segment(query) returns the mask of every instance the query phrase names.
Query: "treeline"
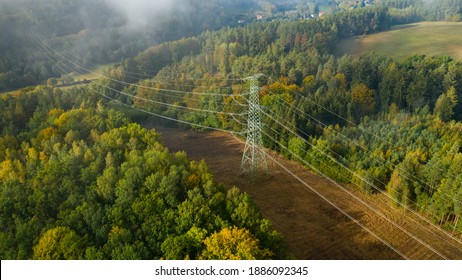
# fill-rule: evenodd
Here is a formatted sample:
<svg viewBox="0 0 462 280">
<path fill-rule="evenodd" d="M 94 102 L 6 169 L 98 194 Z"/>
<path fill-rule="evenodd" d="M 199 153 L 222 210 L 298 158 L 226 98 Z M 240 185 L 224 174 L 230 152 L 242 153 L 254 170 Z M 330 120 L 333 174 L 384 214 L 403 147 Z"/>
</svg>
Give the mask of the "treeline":
<svg viewBox="0 0 462 280">
<path fill-rule="evenodd" d="M 198 78 L 207 73 L 219 73 L 224 76 L 228 75 L 237 77 L 254 72 L 262 72 L 278 77 L 289 73 L 294 82 L 300 83 L 303 77 L 316 70 L 316 66 L 310 68 L 312 64 L 316 65 L 323 55 L 329 54 L 336 44 L 338 40 L 355 35 L 367 34 L 387 30 L 391 24 L 387 8 L 381 7 L 369 7 L 348 12 L 340 12 L 317 20 L 287 21 L 277 20 L 269 22 L 253 23 L 243 27 L 233 28 L 226 28 L 216 32 L 206 32 L 196 37 L 165 43 L 151 48 L 143 52 L 136 57 L 134 67 L 144 74 L 152 76 L 164 67 L 185 60 L 189 60 L 177 67 L 181 67 L 186 64 L 195 65 L 195 69 L 187 70 L 187 72 L 197 71 L 191 75 Z M 124 68 L 124 72 L 130 72 L 129 68 Z"/>
<path fill-rule="evenodd" d="M 295 21 L 275 20 L 269 22 L 253 23 L 243 27 L 233 28 L 226 28 L 217 32 L 206 32 L 198 36 L 162 44 L 148 49 L 137 56 L 131 66 L 148 76 L 153 76 L 163 67 L 174 64 L 180 67 L 187 64 L 196 65 L 195 69 L 176 69 L 176 72 L 187 72 L 196 71 L 192 75 L 197 78 L 202 76 L 206 73 L 218 73 L 223 76 L 240 77 L 249 73 L 260 72 L 277 77 L 289 76 L 291 82 L 301 84 L 303 78 L 317 71 L 317 67 L 321 61 L 325 62 L 325 57 L 332 53 L 339 40 L 353 36 L 374 33 L 389 29 L 392 25 L 403 23 L 401 16 L 408 22 L 423 20 L 420 16 L 416 18 L 406 12 L 409 7 L 413 7 L 411 3 L 401 5 L 393 2 L 386 5 L 375 5 L 349 11 L 340 11 L 333 14 L 329 14 L 319 19 L 312 19 Z M 189 62 L 178 64 L 183 58 Z"/>
<path fill-rule="evenodd" d="M 107 73 L 110 78 L 101 82 L 111 88 L 144 98 L 149 98 L 161 102 L 183 102 L 187 104 L 187 99 L 177 100 L 182 97 L 146 89 L 166 87 L 192 91 L 203 91 L 209 87 L 212 92 L 221 91 L 232 93 L 231 89 L 218 89 L 216 83 L 228 78 L 243 78 L 254 73 L 263 73 L 270 77 L 286 77 L 280 84 L 287 86 L 294 84 L 300 93 L 306 97 L 310 96 L 346 120 L 321 112 L 312 104 L 303 104 L 314 116 L 327 123 L 345 125 L 347 119 L 356 123 L 363 117 L 387 111 L 392 104 L 411 113 L 426 106 L 445 121 L 461 118 L 462 106 L 456 101 L 461 96 L 462 86 L 459 82 L 462 76 L 461 63 L 449 57 L 439 57 L 413 56 L 401 62 L 394 61 L 390 58 L 372 54 L 356 59 L 346 56 L 336 58 L 329 54 L 329 46 L 334 45 L 339 38 L 366 32 L 371 28 L 379 30 L 388 26 L 387 21 L 380 20 L 387 17 L 387 9 L 372 7 L 341 14 L 331 18 L 327 17 L 321 21 L 313 20 L 298 22 L 277 21 L 237 28 L 205 33 L 200 36 L 167 43 L 151 48 Z M 152 81 L 145 80 L 142 87 L 127 87 L 116 80 L 131 81 L 129 69 L 139 67 L 148 76 L 148 69 L 154 69 L 158 74 Z M 158 112 L 169 108 L 151 104 Z M 111 94 L 111 90 L 100 86 L 98 90 Z M 122 100 L 127 100 L 126 96 L 112 92 L 113 97 L 121 96 Z"/>
<path fill-rule="evenodd" d="M 381 1 L 376 1 L 378 4 L 386 6 L 390 8 L 390 14 L 392 14 L 396 23 L 405 23 L 421 21 L 460 21 L 462 18 L 462 0 L 432 0 L 428 1 L 424 0 L 383 0 Z"/>
<path fill-rule="evenodd" d="M 66 93 L 46 87 L 39 87 L 3 97 L 0 101 L 3 131 L 0 138 L 0 242 L 0 258 L 5 259 L 236 259 L 265 259 L 286 257 L 281 249 L 281 237 L 271 229 L 269 221 L 262 218 L 260 213 L 247 195 L 235 188 L 225 191 L 223 186 L 214 182 L 204 162 L 189 161 L 184 153 L 171 153 L 159 143 L 159 136 L 155 131 L 144 129 L 130 121 L 124 114 L 107 108 L 90 93 L 83 88 L 72 90 L 81 96 L 82 105 L 68 109 L 71 92 Z M 23 107 L 21 122 L 15 122 L 16 118 L 9 115 Z"/>
</svg>

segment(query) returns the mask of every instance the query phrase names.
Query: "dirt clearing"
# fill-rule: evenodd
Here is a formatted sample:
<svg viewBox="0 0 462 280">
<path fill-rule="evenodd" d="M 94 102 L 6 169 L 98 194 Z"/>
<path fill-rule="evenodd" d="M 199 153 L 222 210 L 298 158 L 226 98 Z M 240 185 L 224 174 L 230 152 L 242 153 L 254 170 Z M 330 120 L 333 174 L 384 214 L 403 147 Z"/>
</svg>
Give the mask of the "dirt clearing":
<svg viewBox="0 0 462 280">
<path fill-rule="evenodd" d="M 284 235 L 288 249 L 298 259 L 401 259 L 405 257 L 412 259 L 462 259 L 462 243 L 429 225 L 410 212 L 392 207 L 384 195 L 367 196 L 349 186 L 346 190 L 358 197 L 359 201 L 343 190 L 326 179 L 312 173 L 297 163 L 283 159 L 275 154 L 271 153 L 278 161 L 306 183 L 304 184 L 269 159 L 270 175 L 260 179 L 253 185 L 247 178 L 238 175 L 243 148 L 243 144 L 238 141 L 231 135 L 220 132 L 196 132 L 171 129 L 157 129 L 162 135 L 163 143 L 172 151 L 186 151 L 190 159 L 206 161 L 216 181 L 224 183 L 228 189 L 234 185 L 251 196 L 265 217 L 272 221 L 273 227 Z M 376 235 L 371 234 L 312 191 L 308 185 Z"/>
</svg>

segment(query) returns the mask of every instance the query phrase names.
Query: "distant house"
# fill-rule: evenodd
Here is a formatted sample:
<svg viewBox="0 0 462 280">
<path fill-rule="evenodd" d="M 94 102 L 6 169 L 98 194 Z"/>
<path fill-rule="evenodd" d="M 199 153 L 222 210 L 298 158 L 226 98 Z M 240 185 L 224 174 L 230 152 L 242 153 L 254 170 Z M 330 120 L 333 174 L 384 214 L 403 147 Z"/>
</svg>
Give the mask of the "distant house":
<svg viewBox="0 0 462 280">
<path fill-rule="evenodd" d="M 262 20 L 263 18 L 263 16 L 261 15 L 256 15 L 256 19 L 258 20 Z"/>
<path fill-rule="evenodd" d="M 326 13 L 327 12 L 321 11 L 320 11 L 318 15 L 320 17 L 324 16 Z"/>
</svg>

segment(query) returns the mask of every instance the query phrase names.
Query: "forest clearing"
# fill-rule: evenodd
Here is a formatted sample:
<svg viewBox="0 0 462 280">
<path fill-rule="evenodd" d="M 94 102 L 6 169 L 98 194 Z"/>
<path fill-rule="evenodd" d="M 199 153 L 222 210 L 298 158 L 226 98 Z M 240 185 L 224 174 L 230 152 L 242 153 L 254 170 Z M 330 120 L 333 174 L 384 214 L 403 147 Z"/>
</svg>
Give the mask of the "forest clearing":
<svg viewBox="0 0 462 280">
<path fill-rule="evenodd" d="M 258 184 L 253 185 L 248 178 L 238 175 L 244 145 L 231 135 L 220 132 L 203 132 L 183 131 L 175 129 L 159 129 L 163 143 L 173 152 L 185 150 L 189 158 L 196 160 L 205 159 L 216 181 L 224 183 L 227 189 L 236 186 L 250 195 L 265 217 L 271 220 L 275 229 L 282 233 L 290 252 L 298 259 L 400 259 L 400 256 L 364 230 L 318 196 L 269 159 L 270 173 L 269 177 L 260 178 Z M 439 256 L 373 212 L 325 179 L 312 173 L 295 162 L 286 160 L 275 154 L 270 154 L 319 192 L 380 236 L 404 254 L 412 259 L 441 259 Z M 416 224 L 412 213 L 392 206 L 384 195 L 367 195 L 348 186 L 347 189 L 395 222 L 450 259 L 462 259 L 462 244 L 458 241 L 452 240 L 447 236 L 428 224 Z"/>
</svg>

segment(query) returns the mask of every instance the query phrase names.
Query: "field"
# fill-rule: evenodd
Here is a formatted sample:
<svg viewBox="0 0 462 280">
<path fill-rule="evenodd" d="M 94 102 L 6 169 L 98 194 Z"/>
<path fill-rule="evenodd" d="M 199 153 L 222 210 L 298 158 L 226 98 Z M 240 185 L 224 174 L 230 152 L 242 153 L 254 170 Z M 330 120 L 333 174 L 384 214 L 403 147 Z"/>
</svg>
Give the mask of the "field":
<svg viewBox="0 0 462 280">
<path fill-rule="evenodd" d="M 109 64 L 105 65 L 100 65 L 90 69 L 88 70 L 92 71 L 85 74 L 77 74 L 73 76 L 73 77 L 76 82 L 80 81 L 89 80 L 87 81 L 95 80 L 101 78 L 101 75 L 103 75 L 105 71 L 112 67 L 114 65 L 112 64 Z"/>
<path fill-rule="evenodd" d="M 71 75 L 74 80 L 74 82 L 70 84 L 64 84 L 63 85 L 61 81 L 58 82 L 58 87 L 62 89 L 67 89 L 75 87 L 81 85 L 82 82 L 87 81 L 92 81 L 101 78 L 105 71 L 109 69 L 114 65 L 112 64 L 104 64 L 106 65 L 101 65 L 93 67 L 94 68 L 89 69 L 88 73 L 82 74 L 75 73 Z M 16 92 L 20 90 L 21 89 L 17 89 L 13 90 L 10 90 L 0 91 L 0 94 L 11 94 Z M 46 85 L 46 82 L 41 83 Z"/>
<path fill-rule="evenodd" d="M 223 182 L 227 188 L 235 186 L 250 194 L 261 210 L 264 216 L 272 221 L 274 228 L 283 234 L 289 251 L 297 259 L 402 259 L 400 255 L 385 245 L 320 197 L 315 191 L 327 198 L 361 224 L 370 229 L 386 242 L 410 259 L 442 259 L 432 249 L 439 252 L 448 259 L 462 259 L 462 244 L 425 223 L 417 222 L 418 218 L 411 213 L 392 207 L 383 195 L 368 196 L 348 186 L 340 189 L 327 180 L 310 172 L 299 164 L 281 158 L 273 153 L 269 153 L 307 184 L 303 184 L 272 161 L 269 161 L 271 174 L 260 179 L 253 185 L 248 178 L 238 175 L 243 148 L 243 144 L 228 134 L 220 132 L 197 132 L 161 129 L 163 141 L 171 151 L 185 150 L 191 159 L 198 160 L 205 159 L 217 182 Z M 375 209 L 394 222 L 401 228 L 391 224 L 371 209 Z M 366 202 L 371 208 L 367 207 L 350 196 L 349 192 Z M 409 236 L 416 235 L 419 241 Z"/>
<path fill-rule="evenodd" d="M 74 82 L 70 84 L 61 84 L 61 82 L 58 83 L 59 88 L 64 89 L 68 89 L 73 88 L 77 86 L 80 86 L 82 82 L 83 83 L 93 81 L 98 79 L 102 77 L 103 76 L 105 71 L 109 69 L 114 65 L 112 64 L 105 64 L 107 65 L 102 65 L 96 66 L 90 69 L 88 69 L 87 73 L 81 74 L 76 73 L 72 74 L 71 75 L 74 80 Z"/>
<path fill-rule="evenodd" d="M 363 36 L 359 36 L 340 41 L 335 51 L 336 55 L 349 54 L 356 57 L 363 55 L 368 52 L 374 51 L 375 53 L 390 56 L 399 60 L 414 54 L 422 54 L 434 56 L 439 56 L 448 55 L 458 60 L 462 60 L 462 23 L 444 22 L 422 22 L 420 23 L 396 26 L 389 31 Z"/>
</svg>

